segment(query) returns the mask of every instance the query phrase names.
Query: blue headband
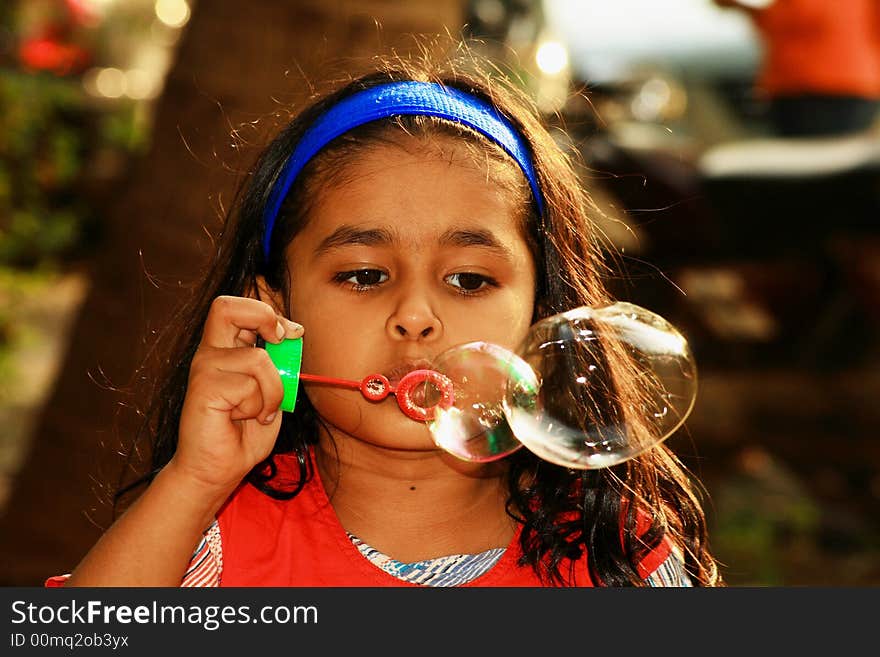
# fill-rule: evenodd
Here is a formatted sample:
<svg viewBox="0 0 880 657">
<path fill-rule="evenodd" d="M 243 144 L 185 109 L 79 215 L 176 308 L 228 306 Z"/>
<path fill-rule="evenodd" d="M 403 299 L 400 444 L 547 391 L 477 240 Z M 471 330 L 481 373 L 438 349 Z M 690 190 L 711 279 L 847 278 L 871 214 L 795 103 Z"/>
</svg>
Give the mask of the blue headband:
<svg viewBox="0 0 880 657">
<path fill-rule="evenodd" d="M 515 128 L 492 105 L 481 99 L 456 89 L 438 84 L 413 81 L 403 81 L 372 87 L 345 98 L 325 112 L 308 128 L 284 166 L 273 187 L 264 211 L 264 227 L 263 246 L 264 256 L 268 259 L 272 232 L 282 203 L 294 181 L 308 161 L 331 141 L 356 127 L 380 119 L 398 115 L 428 115 L 451 120 L 474 129 L 498 144 L 516 161 L 528 180 L 539 211 L 543 212 L 542 198 L 528 148 Z"/>
</svg>

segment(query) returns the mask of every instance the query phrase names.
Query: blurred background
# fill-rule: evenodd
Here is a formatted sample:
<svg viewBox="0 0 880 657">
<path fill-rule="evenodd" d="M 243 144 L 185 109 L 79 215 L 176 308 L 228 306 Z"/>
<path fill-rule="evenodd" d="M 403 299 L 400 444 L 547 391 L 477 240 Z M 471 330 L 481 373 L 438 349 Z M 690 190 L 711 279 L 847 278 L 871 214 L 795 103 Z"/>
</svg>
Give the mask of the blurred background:
<svg viewBox="0 0 880 657">
<path fill-rule="evenodd" d="M 880 301 L 880 134 L 872 114 L 856 126 L 811 104 L 797 134 L 781 131 L 780 111 L 765 71 L 774 38 L 813 34 L 809 49 L 788 48 L 807 71 L 822 3 L 852 18 L 829 52 L 839 74 L 866 19 L 857 6 L 877 5 L 873 0 L 742 2 L 744 9 L 709 0 L 201 0 L 19 0 L 0 5 L 0 585 L 39 586 L 48 575 L 69 572 L 111 522 L 110 498 L 125 464 L 121 451 L 138 426 L 136 368 L 147 355 L 151 337 L 196 275 L 211 246 L 205 231 L 217 228 L 241 173 L 274 126 L 277 113 L 305 98 L 311 82 L 347 71 L 353 59 L 414 48 L 413 36 L 446 32 L 473 37 L 532 93 L 559 143 L 578 158 L 612 257 L 624 273 L 610 282 L 616 295 L 664 315 L 689 338 L 701 373 L 694 413 L 668 443 L 704 484 L 711 543 L 727 583 L 736 586 L 880 586 Z M 807 20 L 782 13 L 786 4 L 810 14 Z M 870 66 L 880 80 L 879 50 Z"/>
</svg>

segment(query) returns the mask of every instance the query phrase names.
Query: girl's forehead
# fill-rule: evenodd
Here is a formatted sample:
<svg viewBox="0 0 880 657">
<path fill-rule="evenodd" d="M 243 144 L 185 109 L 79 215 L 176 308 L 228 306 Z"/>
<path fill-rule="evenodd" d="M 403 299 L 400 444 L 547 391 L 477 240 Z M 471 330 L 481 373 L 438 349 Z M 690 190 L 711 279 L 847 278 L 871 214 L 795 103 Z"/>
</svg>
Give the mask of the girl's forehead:
<svg viewBox="0 0 880 657">
<path fill-rule="evenodd" d="M 422 150 L 383 144 L 366 150 L 348 163 L 343 175 L 328 174 L 327 181 L 316 190 L 300 242 L 306 242 L 323 252 L 334 250 L 341 245 L 460 246 L 506 243 L 520 239 L 522 207 L 530 198 L 527 184 L 517 185 L 516 179 L 503 179 L 492 171 L 493 163 L 474 159 L 465 147 L 453 142 L 442 147 Z"/>
<path fill-rule="evenodd" d="M 333 167 L 324 170 L 324 185 L 338 186 L 372 171 L 405 167 L 417 167 L 430 168 L 439 162 L 471 171 L 480 176 L 515 192 L 528 183 L 512 158 L 498 146 L 482 138 L 465 138 L 439 133 L 425 133 L 411 134 L 400 128 L 391 127 L 383 133 L 381 140 L 368 141 L 358 148 L 350 150 L 341 157 L 332 158 Z"/>
<path fill-rule="evenodd" d="M 325 173 L 323 182 L 314 187 L 315 195 L 312 201 L 319 216 L 329 210 L 337 212 L 404 209 L 409 206 L 432 206 L 439 210 L 453 211 L 457 208 L 496 212 L 501 208 L 509 212 L 528 201 L 528 186 L 513 164 L 474 154 L 475 150 L 468 144 L 447 139 L 430 141 L 419 147 L 412 143 L 385 143 L 372 145 L 341 163 L 339 167 Z"/>
</svg>

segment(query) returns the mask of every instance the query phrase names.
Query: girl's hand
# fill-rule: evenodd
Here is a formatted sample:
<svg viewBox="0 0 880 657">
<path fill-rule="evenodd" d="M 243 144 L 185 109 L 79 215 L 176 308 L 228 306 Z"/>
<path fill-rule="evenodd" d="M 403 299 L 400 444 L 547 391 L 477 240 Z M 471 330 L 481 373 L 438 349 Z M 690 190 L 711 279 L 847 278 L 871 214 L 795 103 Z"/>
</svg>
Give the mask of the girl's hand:
<svg viewBox="0 0 880 657">
<path fill-rule="evenodd" d="M 182 410 L 177 449 L 168 466 L 193 483 L 214 492 L 230 492 L 252 468 L 270 453 L 278 434 L 282 414 L 279 409 L 283 396 L 283 387 L 277 370 L 265 350 L 253 347 L 258 335 L 268 342 L 278 343 L 285 338 L 297 338 L 303 334 L 303 327 L 277 314 L 270 305 L 252 298 L 221 296 L 214 300 L 206 321 L 201 342 L 191 363 L 187 391 Z"/>
</svg>

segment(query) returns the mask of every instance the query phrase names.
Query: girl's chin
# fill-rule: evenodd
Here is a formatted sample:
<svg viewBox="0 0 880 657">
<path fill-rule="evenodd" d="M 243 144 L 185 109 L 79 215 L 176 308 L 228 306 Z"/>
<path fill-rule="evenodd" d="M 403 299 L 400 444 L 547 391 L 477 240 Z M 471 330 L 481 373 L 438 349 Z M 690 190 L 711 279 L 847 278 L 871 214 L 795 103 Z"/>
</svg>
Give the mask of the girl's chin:
<svg viewBox="0 0 880 657">
<path fill-rule="evenodd" d="M 390 400 L 365 408 L 355 417 L 335 417 L 330 413 L 324 414 L 325 419 L 353 439 L 392 449 L 423 451 L 433 451 L 439 449 L 434 442 L 426 424 L 408 417 Z"/>
<path fill-rule="evenodd" d="M 391 448 L 422 451 L 439 449 L 434 442 L 430 432 L 424 422 L 419 422 L 409 418 L 396 410 L 389 418 L 377 425 L 373 425 L 375 430 L 370 432 L 378 437 L 381 442 Z"/>
</svg>

